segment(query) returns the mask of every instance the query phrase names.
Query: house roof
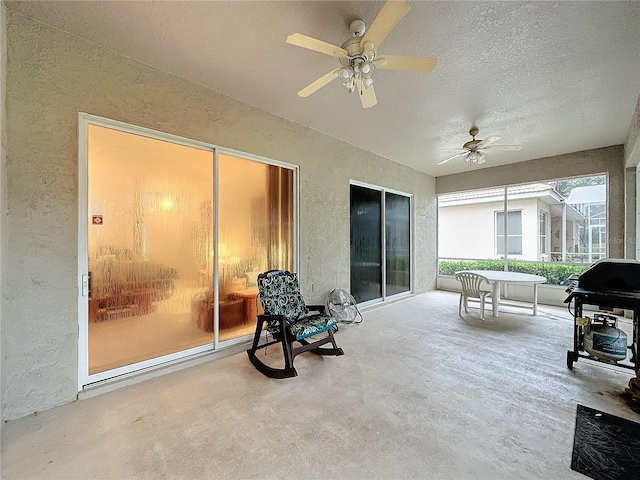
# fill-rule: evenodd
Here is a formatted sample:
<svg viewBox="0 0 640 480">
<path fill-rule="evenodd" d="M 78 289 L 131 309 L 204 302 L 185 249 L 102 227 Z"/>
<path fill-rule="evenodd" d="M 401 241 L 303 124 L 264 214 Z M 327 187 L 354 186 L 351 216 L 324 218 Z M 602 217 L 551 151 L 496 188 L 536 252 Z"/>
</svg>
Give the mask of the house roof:
<svg viewBox="0 0 640 480">
<path fill-rule="evenodd" d="M 379 54 L 437 57 L 438 65 L 430 74 L 376 69 L 374 83 L 378 104 L 363 110 L 356 95 L 349 95 L 336 80 L 305 99 L 295 93 L 340 65 L 336 58 L 285 43 L 288 35 L 298 32 L 337 46 L 350 37 L 348 25 L 360 17 L 370 26 L 385 2 L 379 1 L 258 1 L 140 2 L 102 1 L 79 2 L 55 1 L 4 1 L 8 9 L 235 98 L 260 109 L 327 134 L 401 164 L 437 176 L 463 171 L 470 167 L 460 157 L 441 166 L 437 163 L 461 150 L 461 145 L 471 139 L 467 132 L 474 123 L 480 130 L 478 140 L 494 135 L 503 138 L 494 144 L 523 145 L 522 151 L 490 151 L 482 168 L 625 143 L 630 130 L 640 91 L 640 1 L 602 1 L 460 2 L 409 1 L 410 9 L 379 47 Z"/>
<path fill-rule="evenodd" d="M 573 188 L 569 196 L 567 202 L 573 205 L 592 203 L 606 203 L 606 185 L 593 185 Z"/>
<path fill-rule="evenodd" d="M 567 205 L 565 214 L 567 220 L 575 221 L 579 221 L 585 218 L 582 214 L 565 201 L 564 197 L 554 189 L 551 185 L 540 183 L 534 183 L 508 187 L 508 199 L 538 198 L 549 205 L 554 215 L 562 215 L 562 205 Z M 444 207 L 451 206 L 475 204 L 494 202 L 503 200 L 504 196 L 504 187 L 500 188 L 495 188 L 447 194 L 438 196 L 438 205 Z"/>
<path fill-rule="evenodd" d="M 461 192 L 450 194 L 440 195 L 438 198 L 440 204 L 450 203 L 454 202 L 458 203 L 474 203 L 474 201 L 493 201 L 502 199 L 504 194 L 504 187 L 494 188 Z M 560 203 L 563 197 L 549 185 L 540 183 L 533 183 L 508 187 L 508 196 L 512 198 L 515 197 L 534 197 L 551 196 L 557 201 L 553 203 Z"/>
</svg>

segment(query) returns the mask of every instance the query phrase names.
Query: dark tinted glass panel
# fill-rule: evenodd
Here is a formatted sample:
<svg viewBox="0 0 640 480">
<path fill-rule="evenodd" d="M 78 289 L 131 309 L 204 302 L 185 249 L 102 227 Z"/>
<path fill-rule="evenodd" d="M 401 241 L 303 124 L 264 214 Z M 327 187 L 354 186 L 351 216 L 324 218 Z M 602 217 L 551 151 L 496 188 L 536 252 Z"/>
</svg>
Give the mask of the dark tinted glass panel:
<svg viewBox="0 0 640 480">
<path fill-rule="evenodd" d="M 357 302 L 361 302 L 381 298 L 382 294 L 381 249 L 381 192 L 353 185 L 350 194 L 350 208 L 351 266 L 351 292 Z"/>
<path fill-rule="evenodd" d="M 385 193 L 385 224 L 386 246 L 386 296 L 409 291 L 410 287 L 410 198 L 390 193 Z"/>
</svg>

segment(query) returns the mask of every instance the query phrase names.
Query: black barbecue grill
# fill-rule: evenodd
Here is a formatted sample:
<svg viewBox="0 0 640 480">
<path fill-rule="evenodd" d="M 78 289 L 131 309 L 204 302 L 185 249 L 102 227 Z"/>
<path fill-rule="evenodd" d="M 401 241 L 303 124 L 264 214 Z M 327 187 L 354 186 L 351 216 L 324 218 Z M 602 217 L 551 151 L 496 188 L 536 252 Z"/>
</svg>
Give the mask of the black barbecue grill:
<svg viewBox="0 0 640 480">
<path fill-rule="evenodd" d="M 568 289 L 569 295 L 565 300 L 565 304 L 573 302 L 574 330 L 573 350 L 567 351 L 567 367 L 572 370 L 573 364 L 581 357 L 639 371 L 640 367 L 638 356 L 638 346 L 640 342 L 640 333 L 638 327 L 640 316 L 640 262 L 627 260 L 618 260 L 606 259 L 597 262 L 579 276 L 577 281 Z M 633 310 L 633 331 L 628 348 L 631 352 L 630 364 L 619 362 L 604 361 L 584 353 L 584 328 L 578 320 L 583 317 L 583 305 L 590 305 L 609 312 L 615 309 Z"/>
</svg>

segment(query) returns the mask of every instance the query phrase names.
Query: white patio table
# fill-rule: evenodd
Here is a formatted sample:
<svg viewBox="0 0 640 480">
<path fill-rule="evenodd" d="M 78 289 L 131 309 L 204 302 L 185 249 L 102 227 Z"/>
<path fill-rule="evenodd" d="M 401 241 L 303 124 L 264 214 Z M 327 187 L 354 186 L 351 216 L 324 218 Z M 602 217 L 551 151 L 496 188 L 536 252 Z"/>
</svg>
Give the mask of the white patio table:
<svg viewBox="0 0 640 480">
<path fill-rule="evenodd" d="M 500 283 L 511 284 L 518 284 L 533 285 L 533 314 L 537 316 L 537 290 L 538 284 L 547 283 L 547 278 L 542 276 L 517 272 L 486 270 L 465 270 L 465 272 L 471 272 L 485 277 L 491 285 L 492 289 L 492 302 L 493 316 L 497 317 L 500 300 Z"/>
</svg>

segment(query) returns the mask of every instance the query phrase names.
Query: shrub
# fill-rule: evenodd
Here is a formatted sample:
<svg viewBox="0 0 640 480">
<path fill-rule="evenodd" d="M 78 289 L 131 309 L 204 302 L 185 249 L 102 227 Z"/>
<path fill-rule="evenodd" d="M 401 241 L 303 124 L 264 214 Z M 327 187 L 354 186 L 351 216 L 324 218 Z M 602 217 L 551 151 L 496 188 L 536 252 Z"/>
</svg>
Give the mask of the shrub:
<svg viewBox="0 0 640 480">
<path fill-rule="evenodd" d="M 533 274 L 543 276 L 547 278 L 548 284 L 565 286 L 570 284 L 569 276 L 576 274 L 580 274 L 590 266 L 585 264 L 572 264 L 548 262 L 527 262 L 509 261 L 509 271 Z M 467 270 L 504 270 L 504 260 L 440 260 L 438 271 L 439 275 L 453 276 L 456 271 Z"/>
</svg>

